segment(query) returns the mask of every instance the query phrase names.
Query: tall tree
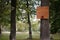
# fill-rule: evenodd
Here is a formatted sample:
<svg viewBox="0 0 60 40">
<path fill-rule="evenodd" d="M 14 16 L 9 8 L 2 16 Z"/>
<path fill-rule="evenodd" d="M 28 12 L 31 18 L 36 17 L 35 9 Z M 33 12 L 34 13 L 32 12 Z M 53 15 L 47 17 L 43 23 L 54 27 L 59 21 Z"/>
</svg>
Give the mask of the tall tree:
<svg viewBox="0 0 60 40">
<path fill-rule="evenodd" d="M 30 14 L 28 10 L 27 14 L 28 18 L 29 30 L 29 39 L 32 39 L 32 34 L 31 25 L 30 18 Z M 28 0 L 26 0 L 27 2 L 27 11 L 29 6 Z"/>
<path fill-rule="evenodd" d="M 16 0 L 11 0 L 11 29 L 10 36 L 10 40 L 16 40 Z"/>
<path fill-rule="evenodd" d="M 33 6 L 38 5 L 35 3 L 37 0 L 19 0 L 19 2 L 17 2 L 18 3 L 18 6 L 17 7 L 20 12 L 19 13 L 23 16 L 21 17 L 24 20 L 24 19 L 28 19 L 26 20 L 28 22 L 28 25 L 29 25 L 29 38 L 32 39 L 31 21 L 30 20 L 32 14 L 35 15 L 35 12 L 36 10 L 35 10 L 35 7 Z M 27 11 L 25 13 L 22 13 L 22 12 Z M 38 2 L 40 1 L 38 0 Z M 21 10 L 23 10 L 21 11 Z M 20 10 L 19 9 L 20 9 Z"/>
<path fill-rule="evenodd" d="M 1 35 L 1 18 L 0 19 L 0 37 Z M 0 11 L 2 6 L 1 5 L 1 3 L 3 2 L 0 2 Z M 1 10 L 0 13 L 1 14 Z M 1 1 L 2 0 L 0 0 L 0 1 Z M 1 17 L 1 15 L 0 16 Z"/>
<path fill-rule="evenodd" d="M 1 24 L 0 26 L 0 37 L 1 35 Z"/>
<path fill-rule="evenodd" d="M 60 10 L 59 12 L 60 8 L 60 0 L 50 0 L 50 18 L 51 30 L 52 35 L 53 34 L 58 32 L 59 30 L 60 32 L 60 24 L 59 26 L 60 22 L 59 20 L 60 20 L 59 16 L 60 18 Z"/>
<path fill-rule="evenodd" d="M 49 34 L 50 34 L 50 31 L 49 31 L 49 18 L 44 18 L 44 16 L 42 16 L 42 18 L 41 18 L 41 28 L 40 27 L 41 31 L 40 31 L 41 33 L 40 33 L 40 37 L 41 37 L 40 39 L 42 40 L 50 40 L 50 35 Z M 41 0 L 41 7 L 44 7 L 45 6 L 45 7 L 48 6 L 49 7 L 49 0 Z M 50 12 L 48 11 L 48 12 Z M 49 9 L 48 10 L 49 10 Z M 43 10 L 42 10 L 43 11 Z"/>
<path fill-rule="evenodd" d="M 7 2 L 7 0 L 2 1 L 4 0 L 0 0 L 0 33 L 1 35 L 1 30 L 2 26 L 7 24 L 7 26 L 9 22 L 7 22 L 11 20 L 9 20 L 10 8 L 10 3 Z"/>
</svg>

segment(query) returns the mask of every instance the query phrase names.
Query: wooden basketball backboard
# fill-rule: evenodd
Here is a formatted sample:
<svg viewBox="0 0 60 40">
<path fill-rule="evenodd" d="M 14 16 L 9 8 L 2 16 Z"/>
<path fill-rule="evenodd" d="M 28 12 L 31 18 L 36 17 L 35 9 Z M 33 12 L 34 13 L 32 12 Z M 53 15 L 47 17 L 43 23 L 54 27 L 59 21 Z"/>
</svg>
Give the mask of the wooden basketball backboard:
<svg viewBox="0 0 60 40">
<path fill-rule="evenodd" d="M 49 17 L 49 7 L 47 6 L 39 6 L 39 8 L 38 6 L 36 12 L 37 14 L 37 18 L 39 19 L 43 19 L 41 18 L 45 19 L 48 19 Z"/>
</svg>

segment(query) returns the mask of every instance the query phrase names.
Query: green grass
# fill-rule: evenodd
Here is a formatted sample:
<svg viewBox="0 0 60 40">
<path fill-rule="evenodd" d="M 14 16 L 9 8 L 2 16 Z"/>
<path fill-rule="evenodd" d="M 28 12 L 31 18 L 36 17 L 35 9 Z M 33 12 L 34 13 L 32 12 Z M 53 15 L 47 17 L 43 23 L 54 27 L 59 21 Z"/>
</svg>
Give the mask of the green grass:
<svg viewBox="0 0 60 40">
<path fill-rule="evenodd" d="M 60 33 L 56 33 L 57 34 L 50 35 L 56 40 L 60 40 Z"/>
<path fill-rule="evenodd" d="M 28 33 L 19 33 L 21 34 L 16 34 L 16 40 L 29 40 L 28 37 L 29 37 Z M 0 40 L 9 40 L 9 34 L 4 33 L 4 34 L 1 35 Z M 34 33 L 33 35 L 33 39 L 31 40 L 39 40 L 40 36 L 39 37 L 39 33 Z M 55 34 L 50 36 L 53 36 L 54 40 L 60 40 L 60 35 L 58 34 Z"/>
<path fill-rule="evenodd" d="M 29 39 L 29 34 L 24 32 L 22 33 L 18 34 L 20 33 L 16 34 L 16 40 L 29 40 L 28 37 Z M 2 33 L 2 36 L 1 34 L 0 40 L 9 40 L 9 34 L 7 33 Z M 33 39 L 31 40 L 39 40 L 39 33 L 34 32 L 36 33 L 33 34 Z"/>
<path fill-rule="evenodd" d="M 9 40 L 9 35 L 7 34 L 2 34 L 0 38 L 0 40 Z"/>
<path fill-rule="evenodd" d="M 28 39 L 29 35 L 28 33 L 20 33 L 22 34 L 17 34 L 16 37 L 17 40 L 30 40 Z M 33 39 L 31 40 L 39 40 L 39 33 L 36 33 L 32 34 L 33 36 L 32 35 Z"/>
</svg>

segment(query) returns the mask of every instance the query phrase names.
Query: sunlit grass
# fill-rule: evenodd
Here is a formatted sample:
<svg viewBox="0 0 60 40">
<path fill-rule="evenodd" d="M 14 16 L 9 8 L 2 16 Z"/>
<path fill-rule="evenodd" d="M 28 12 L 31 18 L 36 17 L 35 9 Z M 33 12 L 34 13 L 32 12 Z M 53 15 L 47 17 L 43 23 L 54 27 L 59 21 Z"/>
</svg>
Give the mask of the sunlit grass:
<svg viewBox="0 0 60 40">
<path fill-rule="evenodd" d="M 9 35 L 7 34 L 2 34 L 0 38 L 0 40 L 9 40 Z"/>
<path fill-rule="evenodd" d="M 25 32 L 21 33 L 17 33 L 16 36 L 16 40 L 29 40 L 28 37 L 29 37 L 28 33 L 23 33 Z M 8 34 L 4 33 L 3 33 L 0 38 L 0 40 L 9 40 L 9 34 L 7 33 Z M 31 40 L 40 40 L 40 36 L 39 33 L 33 33 L 32 36 L 33 34 L 33 39 Z M 60 35 L 58 34 L 54 34 L 52 35 L 54 40 L 60 40 Z"/>
</svg>

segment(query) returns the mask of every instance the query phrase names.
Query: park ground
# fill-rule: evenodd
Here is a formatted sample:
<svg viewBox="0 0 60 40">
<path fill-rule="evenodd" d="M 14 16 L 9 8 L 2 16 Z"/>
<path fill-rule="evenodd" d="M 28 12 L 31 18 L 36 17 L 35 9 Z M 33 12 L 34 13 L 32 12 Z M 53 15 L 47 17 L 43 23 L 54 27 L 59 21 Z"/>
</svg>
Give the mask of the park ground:
<svg viewBox="0 0 60 40">
<path fill-rule="evenodd" d="M 29 34 L 28 36 L 28 32 L 17 32 L 16 35 L 16 40 L 28 40 Z M 9 40 L 9 32 L 2 32 L 2 34 L 0 40 Z M 40 39 L 40 35 L 39 34 L 41 33 L 37 32 L 33 32 L 32 35 L 33 39 L 31 40 L 39 40 Z M 58 32 L 57 34 L 49 35 L 52 36 L 53 36 L 54 40 L 60 40 L 60 36 Z"/>
</svg>

